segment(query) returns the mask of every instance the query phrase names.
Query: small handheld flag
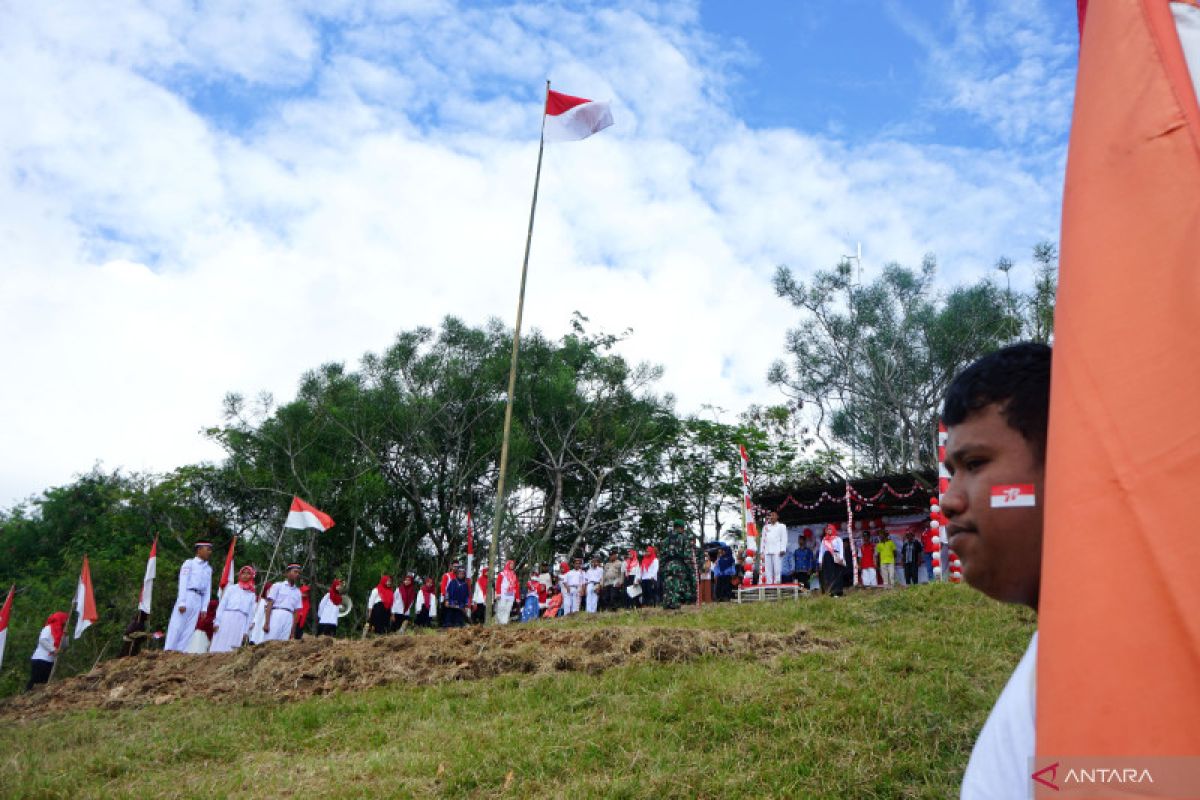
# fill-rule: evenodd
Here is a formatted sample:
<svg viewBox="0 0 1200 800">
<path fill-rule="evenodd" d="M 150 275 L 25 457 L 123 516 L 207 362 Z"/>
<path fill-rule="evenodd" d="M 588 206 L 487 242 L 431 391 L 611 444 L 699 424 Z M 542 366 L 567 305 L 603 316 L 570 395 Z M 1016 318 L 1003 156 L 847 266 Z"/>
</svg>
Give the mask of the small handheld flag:
<svg viewBox="0 0 1200 800">
<path fill-rule="evenodd" d="M 0 664 L 2 666 L 12 602 L 15 586 L 11 586 L 4 603 L 0 610 Z"/>
<path fill-rule="evenodd" d="M 218 590 L 219 594 L 223 593 L 234 574 L 234 557 L 236 542 L 236 535 L 230 543 L 221 577 L 219 581 Z"/>
<path fill-rule="evenodd" d="M 93 586 L 86 554 L 84 558 L 75 599 L 75 610 L 77 617 L 74 638 L 79 638 L 85 630 L 98 620 L 93 591 Z"/>
<path fill-rule="evenodd" d="M 151 612 L 153 584 L 156 576 L 156 559 L 157 537 L 156 536 L 151 549 L 147 564 L 142 587 L 139 596 L 138 608 L 147 615 Z"/>
</svg>

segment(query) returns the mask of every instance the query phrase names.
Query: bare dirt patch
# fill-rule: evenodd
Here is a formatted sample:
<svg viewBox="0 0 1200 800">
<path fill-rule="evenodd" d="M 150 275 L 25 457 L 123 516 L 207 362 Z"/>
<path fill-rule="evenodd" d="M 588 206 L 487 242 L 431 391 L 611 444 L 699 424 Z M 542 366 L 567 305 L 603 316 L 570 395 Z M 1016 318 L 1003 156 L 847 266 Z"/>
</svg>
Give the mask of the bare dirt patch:
<svg viewBox="0 0 1200 800">
<path fill-rule="evenodd" d="M 836 648 L 839 643 L 812 637 L 801 627 L 789 633 L 738 633 L 681 628 L 652 627 L 558 628 L 538 624 L 493 628 L 472 627 L 426 635 L 395 635 L 364 640 L 316 638 L 246 647 L 234 653 L 198 656 L 152 651 L 138 657 L 106 661 L 88 673 L 0 702 L 0 718 L 33 718 L 65 711 L 96 708 L 112 710 L 164 704 L 186 697 L 226 703 L 271 703 L 398 683 L 424 685 L 501 676 L 577 671 L 592 674 L 630 663 L 681 663 L 709 655 L 770 659 L 777 655 Z"/>
</svg>

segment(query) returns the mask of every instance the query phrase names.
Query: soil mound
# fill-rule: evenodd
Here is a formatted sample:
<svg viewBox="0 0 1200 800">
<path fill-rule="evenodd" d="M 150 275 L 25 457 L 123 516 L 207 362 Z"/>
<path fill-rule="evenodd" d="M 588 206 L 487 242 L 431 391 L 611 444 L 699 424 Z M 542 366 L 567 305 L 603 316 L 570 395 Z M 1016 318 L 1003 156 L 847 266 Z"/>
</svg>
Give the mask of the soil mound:
<svg viewBox="0 0 1200 800">
<path fill-rule="evenodd" d="M 200 698 L 223 703 L 272 703 L 343 691 L 351 691 L 395 683 L 423 684 L 480 679 L 502 675 L 579 671 L 593 673 L 635 662 L 678 663 L 713 654 L 768 659 L 780 654 L 834 648 L 838 643 L 811 637 L 803 627 L 788 633 L 736 633 L 685 628 L 621 627 L 574 628 L 535 624 L 500 627 L 474 627 L 417 635 L 401 634 L 360 640 L 305 637 L 302 641 L 268 643 L 230 653 L 199 656 L 151 651 L 137 657 L 104 661 L 91 672 L 0 702 L 0 718 L 19 719 L 90 708 L 119 709 L 165 704 L 182 698 Z"/>
</svg>

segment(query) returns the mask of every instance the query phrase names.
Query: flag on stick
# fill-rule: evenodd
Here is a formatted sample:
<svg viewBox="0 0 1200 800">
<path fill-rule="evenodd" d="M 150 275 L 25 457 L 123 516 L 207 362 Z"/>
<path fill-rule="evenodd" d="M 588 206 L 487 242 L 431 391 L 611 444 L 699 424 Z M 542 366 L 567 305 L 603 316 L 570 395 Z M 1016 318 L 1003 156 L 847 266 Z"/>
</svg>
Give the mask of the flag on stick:
<svg viewBox="0 0 1200 800">
<path fill-rule="evenodd" d="M 1196 274 L 1200 247 L 1200 110 L 1196 84 L 1200 74 L 1200 7 L 1161 0 L 1106 0 L 1086 4 L 1064 191 L 1060 285 L 1057 299 L 1045 485 L 1045 513 L 1039 621 L 1036 726 L 1038 759 L 1084 754 L 1091 756 L 1177 756 L 1200 754 L 1200 679 L 1200 615 L 1196 614 L 1195 566 L 1200 559 L 1200 538 L 1179 526 L 1194 515 L 1194 480 L 1200 472 L 1200 371 L 1200 284 Z"/>
<path fill-rule="evenodd" d="M 75 610 L 77 617 L 74 638 L 79 638 L 86 629 L 98 620 L 94 597 L 93 588 L 87 556 L 84 557 L 75 600 Z"/>
<path fill-rule="evenodd" d="M 143 582 L 139 597 L 138 608 L 147 615 L 151 612 L 153 584 L 156 574 L 156 562 L 157 536 L 156 536 L 152 545 L 146 568 Z"/>
<path fill-rule="evenodd" d="M 0 666 L 2 666 L 12 602 L 15 586 L 11 586 L 3 605 L 0 609 Z"/>
<path fill-rule="evenodd" d="M 298 497 L 294 497 L 284 527 L 294 529 L 316 529 L 320 531 L 324 531 L 335 526 L 334 520 L 328 515 Z"/>
<path fill-rule="evenodd" d="M 231 540 L 219 582 L 218 593 L 219 597 L 223 593 L 234 574 L 234 557 L 236 541 L 236 536 Z"/>
<path fill-rule="evenodd" d="M 468 580 L 473 579 L 473 559 L 474 553 L 472 513 L 468 511 L 466 516 L 467 530 L 467 574 Z"/>
<path fill-rule="evenodd" d="M 613 121 L 609 102 L 599 102 L 554 91 L 548 89 L 546 102 L 544 137 L 546 141 L 557 142 L 582 140 L 612 125 Z"/>
</svg>

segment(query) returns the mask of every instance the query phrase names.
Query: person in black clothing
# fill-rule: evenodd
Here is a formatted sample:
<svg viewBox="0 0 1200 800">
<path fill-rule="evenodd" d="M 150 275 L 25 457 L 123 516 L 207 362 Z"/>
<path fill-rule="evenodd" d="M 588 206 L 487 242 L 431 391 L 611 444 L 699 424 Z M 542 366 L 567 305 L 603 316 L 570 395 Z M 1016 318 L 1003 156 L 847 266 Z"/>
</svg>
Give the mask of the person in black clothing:
<svg viewBox="0 0 1200 800">
<path fill-rule="evenodd" d="M 916 585 L 918 581 L 918 570 L 921 562 L 923 550 L 921 542 L 915 539 L 912 531 L 907 531 L 901 550 L 901 560 L 903 565 L 905 582 L 906 585 Z"/>
</svg>

